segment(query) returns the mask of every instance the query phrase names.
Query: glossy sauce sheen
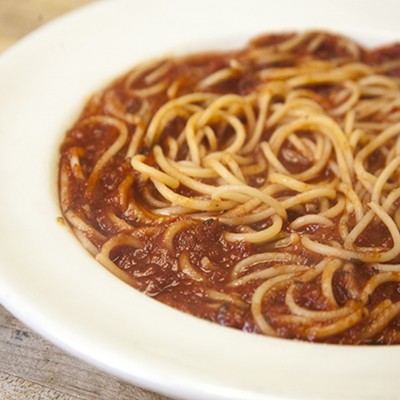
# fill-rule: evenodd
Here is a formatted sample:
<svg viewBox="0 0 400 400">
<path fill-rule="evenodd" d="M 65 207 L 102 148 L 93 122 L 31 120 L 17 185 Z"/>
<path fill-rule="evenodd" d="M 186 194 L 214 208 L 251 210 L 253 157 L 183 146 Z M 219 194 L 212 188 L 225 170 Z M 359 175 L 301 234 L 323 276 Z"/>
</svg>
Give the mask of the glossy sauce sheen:
<svg viewBox="0 0 400 400">
<path fill-rule="evenodd" d="M 143 197 L 143 185 L 125 156 L 129 142 L 104 166 L 100 177 L 93 190 L 88 193 L 86 179 L 77 179 L 70 166 L 71 152 L 78 152 L 83 175 L 88 177 L 98 159 L 116 139 L 118 132 L 112 126 L 104 124 L 96 127 L 79 123 L 89 116 L 109 114 L 105 102 L 105 92 L 112 90 L 127 112 L 134 113 L 141 106 L 140 101 L 127 95 L 123 88 L 125 76 L 115 81 L 104 91 L 94 96 L 86 105 L 79 119 L 68 132 L 60 150 L 60 168 L 68 177 L 69 210 L 73 210 L 105 237 L 109 238 L 125 230 L 108 219 L 108 211 L 112 212 L 136 229 L 133 235 L 145 245 L 141 248 L 119 246 L 111 251 L 110 258 L 118 267 L 132 277 L 135 285 L 139 290 L 170 306 L 216 323 L 250 332 L 260 332 L 250 311 L 250 302 L 256 286 L 253 281 L 236 288 L 227 286 L 231 276 L 233 266 L 247 256 L 270 250 L 269 245 L 256 245 L 244 242 L 229 242 L 224 238 L 225 226 L 215 218 L 193 223 L 175 236 L 172 249 L 167 248 L 163 239 L 164 230 L 174 222 L 189 218 L 184 216 L 169 218 L 152 214 L 146 209 Z M 188 56 L 184 62 L 175 63 L 168 73 L 168 79 L 180 81 L 178 96 L 191 93 L 197 81 L 229 65 L 231 58 L 241 59 L 243 53 L 239 51 Z M 358 263 L 352 273 L 340 270 L 333 277 L 334 294 L 340 306 L 349 300 L 350 291 L 360 291 L 368 280 L 375 272 L 373 268 Z M 229 93 L 247 94 L 260 83 L 251 71 L 204 90 L 214 93 L 224 94 Z M 311 309 L 323 309 L 328 306 L 321 292 L 320 283 L 317 278 L 302 285 L 296 296 L 298 303 Z M 391 239 L 384 224 L 377 224 L 357 240 L 357 245 L 392 247 Z M 400 46 L 391 46 L 370 52 L 362 50 L 363 61 L 372 65 L 388 60 L 400 59 Z M 262 306 L 268 313 L 269 322 L 274 325 L 274 317 L 285 311 L 284 291 L 277 289 Z M 370 306 L 380 303 L 383 299 L 388 298 L 393 302 L 400 301 L 400 283 L 382 284 L 373 294 Z M 326 41 L 319 51 L 318 57 L 324 60 L 348 54 L 333 38 Z M 362 323 L 342 333 L 324 340 L 335 343 L 356 343 Z M 325 227 L 311 225 L 303 229 L 305 233 L 317 233 L 322 237 L 339 241 L 337 226 Z M 236 297 L 249 306 L 243 307 L 227 302 L 213 300 L 206 296 L 206 291 L 210 288 Z M 304 264 L 313 265 L 322 259 L 321 255 L 310 252 L 299 244 L 292 250 Z M 179 256 L 183 254 L 189 258 L 191 265 L 204 277 L 203 281 L 193 280 L 179 268 Z M 128 194 L 129 213 L 121 208 L 118 187 L 130 176 L 134 177 Z M 252 45 L 258 47 L 281 43 L 287 35 L 270 35 L 253 40 Z M 391 332 L 400 331 L 400 318 L 393 320 L 383 335 L 374 339 L 374 343 L 389 343 Z M 165 139 L 181 131 L 181 122 L 178 118 L 166 127 L 166 132 L 160 140 L 161 147 L 169 147 Z M 279 336 L 289 338 L 303 338 L 290 325 L 277 327 Z M 155 113 L 168 99 L 164 93 L 150 98 L 151 114 Z M 307 160 L 291 164 L 281 159 L 290 172 L 299 172 L 307 167 Z M 324 102 L 330 102 L 329 89 L 321 86 L 318 90 Z M 89 235 L 89 239 L 99 250 L 105 241 Z M 263 184 L 263 174 L 253 177 L 252 185 L 256 187 Z M 261 229 L 271 223 L 269 219 L 253 225 L 254 229 Z M 194 191 L 182 185 L 177 192 L 197 195 Z M 135 124 L 127 124 L 130 137 L 135 132 Z M 137 89 L 145 85 L 139 78 L 134 85 Z M 289 214 L 289 222 L 298 216 L 294 211 Z M 273 264 L 266 262 L 256 268 L 263 269 Z M 297 51 L 302 57 L 306 50 L 300 46 Z M 270 135 L 268 131 L 263 134 L 264 140 Z M 398 68 L 392 75 L 400 75 Z M 290 231 L 286 224 L 283 230 Z M 85 212 L 89 206 L 91 212 Z"/>
</svg>

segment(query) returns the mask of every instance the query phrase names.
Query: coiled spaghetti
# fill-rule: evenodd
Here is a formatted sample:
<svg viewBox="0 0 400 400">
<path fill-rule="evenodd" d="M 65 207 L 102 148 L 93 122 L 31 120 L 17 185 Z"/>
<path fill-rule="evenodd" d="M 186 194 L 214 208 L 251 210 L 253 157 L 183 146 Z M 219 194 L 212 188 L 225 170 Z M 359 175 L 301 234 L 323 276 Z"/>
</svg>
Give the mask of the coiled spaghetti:
<svg viewBox="0 0 400 400">
<path fill-rule="evenodd" d="M 91 98 L 62 143 L 59 176 L 60 205 L 63 215 L 83 245 L 108 269 L 143 292 L 179 309 L 223 325 L 274 336 L 335 343 L 400 343 L 400 46 L 394 45 L 369 51 L 348 38 L 323 32 L 304 33 L 267 35 L 253 40 L 242 50 L 163 59 L 141 64 Z"/>
</svg>

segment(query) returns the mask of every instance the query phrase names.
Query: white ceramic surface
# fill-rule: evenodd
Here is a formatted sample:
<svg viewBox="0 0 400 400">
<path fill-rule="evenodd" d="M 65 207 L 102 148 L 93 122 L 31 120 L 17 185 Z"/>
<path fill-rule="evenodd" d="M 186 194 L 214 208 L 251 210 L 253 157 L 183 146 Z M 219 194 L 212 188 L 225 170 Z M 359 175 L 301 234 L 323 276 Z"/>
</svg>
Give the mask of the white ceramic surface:
<svg viewBox="0 0 400 400">
<path fill-rule="evenodd" d="M 62 18 L 33 33 L 0 57 L 0 302 L 23 321 L 63 348 L 102 368 L 139 385 L 182 399 L 230 400 L 269 399 L 400 399 L 398 380 L 400 347 L 358 347 L 309 344 L 252 335 L 211 324 L 173 310 L 137 292 L 114 277 L 92 259 L 68 231 L 57 223 L 58 210 L 56 188 L 57 151 L 65 130 L 77 115 L 88 95 L 141 60 L 169 53 L 212 48 L 238 47 L 253 35 L 272 30 L 319 28 L 348 33 L 373 45 L 400 37 L 400 4 L 395 1 L 319 0 L 294 1 L 230 0 L 150 0 L 142 1 L 115 0 L 96 3 Z"/>
</svg>

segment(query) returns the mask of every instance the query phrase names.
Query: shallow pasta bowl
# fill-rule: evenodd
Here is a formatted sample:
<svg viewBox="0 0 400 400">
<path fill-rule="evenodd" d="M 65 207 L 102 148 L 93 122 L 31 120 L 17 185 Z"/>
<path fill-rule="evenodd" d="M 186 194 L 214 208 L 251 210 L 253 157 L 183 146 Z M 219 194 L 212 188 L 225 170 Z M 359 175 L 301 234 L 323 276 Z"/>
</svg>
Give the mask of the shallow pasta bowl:
<svg viewBox="0 0 400 400">
<path fill-rule="evenodd" d="M 369 11 L 361 15 L 357 1 L 312 1 L 301 2 L 282 1 L 273 5 L 255 0 L 233 3 L 228 1 L 195 3 L 176 0 L 166 2 L 151 0 L 144 3 L 117 0 L 93 4 L 59 20 L 36 32 L 5 53 L 0 60 L 0 205 L 1 237 L 0 250 L 0 296 L 2 304 L 23 321 L 64 349 L 108 371 L 134 383 L 171 396 L 190 399 L 325 399 L 343 398 L 356 399 L 376 398 L 391 399 L 398 396 L 396 361 L 400 355 L 400 347 L 344 347 L 303 343 L 248 334 L 217 326 L 173 310 L 135 291 L 102 268 L 57 221 L 59 214 L 56 185 L 58 148 L 65 132 L 90 94 L 138 62 L 156 56 L 178 52 L 239 47 L 256 34 L 272 30 L 321 28 L 349 34 L 367 44 L 373 45 L 400 38 L 396 17 L 400 8 L 395 2 L 363 2 L 363 8 Z"/>
</svg>

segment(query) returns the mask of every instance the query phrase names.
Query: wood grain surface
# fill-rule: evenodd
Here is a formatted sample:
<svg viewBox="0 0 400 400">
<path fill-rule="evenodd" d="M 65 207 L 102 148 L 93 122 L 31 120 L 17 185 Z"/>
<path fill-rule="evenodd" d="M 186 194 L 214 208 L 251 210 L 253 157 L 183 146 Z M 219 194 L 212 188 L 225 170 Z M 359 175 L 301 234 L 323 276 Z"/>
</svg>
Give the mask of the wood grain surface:
<svg viewBox="0 0 400 400">
<path fill-rule="evenodd" d="M 0 305 L 0 400 L 134 400 L 168 400 L 167 398 L 144 390 L 122 381 L 95 368 L 62 351 L 42 338 L 15 318 Z M 77 7 L 92 2 L 88 0 L 0 0 L 0 52 L 5 50 L 19 39 L 48 21 Z"/>
</svg>

